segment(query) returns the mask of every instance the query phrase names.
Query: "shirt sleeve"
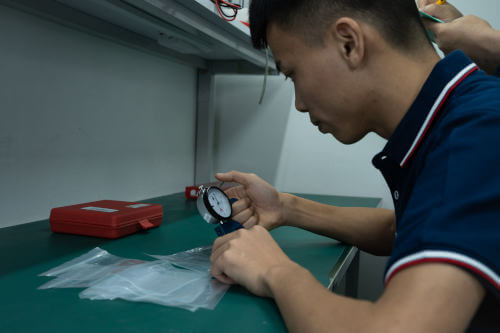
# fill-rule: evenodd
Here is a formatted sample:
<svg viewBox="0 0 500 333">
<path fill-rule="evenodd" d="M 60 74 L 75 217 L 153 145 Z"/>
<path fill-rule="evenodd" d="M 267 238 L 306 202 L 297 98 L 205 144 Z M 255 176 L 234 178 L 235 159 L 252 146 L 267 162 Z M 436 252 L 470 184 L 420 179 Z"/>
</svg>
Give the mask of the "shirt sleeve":
<svg viewBox="0 0 500 333">
<path fill-rule="evenodd" d="M 470 113 L 447 122 L 442 130 L 443 135 L 440 142 L 427 152 L 425 163 L 419 174 L 406 208 L 398 224 L 397 233 L 392 255 L 388 263 L 385 277 L 386 283 L 399 271 L 407 267 L 424 262 L 441 262 L 456 265 L 472 273 L 489 289 L 500 296 L 500 168 L 500 110 L 491 109 Z"/>
</svg>

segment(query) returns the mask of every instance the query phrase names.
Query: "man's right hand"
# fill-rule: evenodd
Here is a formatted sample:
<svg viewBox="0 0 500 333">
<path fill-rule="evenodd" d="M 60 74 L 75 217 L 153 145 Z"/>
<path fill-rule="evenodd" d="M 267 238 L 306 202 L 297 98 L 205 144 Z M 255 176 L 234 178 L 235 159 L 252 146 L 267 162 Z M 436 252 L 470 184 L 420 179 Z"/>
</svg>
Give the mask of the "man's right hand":
<svg viewBox="0 0 500 333">
<path fill-rule="evenodd" d="M 489 74 L 493 74 L 496 70 L 500 60 L 500 32 L 492 28 L 489 23 L 478 17 L 471 15 L 464 16 L 452 5 L 448 3 L 441 5 L 435 4 L 433 0 L 419 0 L 418 4 L 419 9 L 427 13 L 444 21 L 446 23 L 437 23 L 430 20 L 424 20 L 425 27 L 433 32 L 438 47 L 446 54 L 458 49 L 462 50 L 470 58 Z"/>
<path fill-rule="evenodd" d="M 235 182 L 240 185 L 229 189 L 225 191 L 229 198 L 235 198 L 239 200 L 232 204 L 233 215 L 232 218 L 243 225 L 247 229 L 255 225 L 260 225 L 270 230 L 284 224 L 285 218 L 283 199 L 283 194 L 279 193 L 276 189 L 255 174 L 244 173 L 236 171 L 224 173 L 218 173 L 214 176 L 220 181 L 227 182 Z"/>
</svg>

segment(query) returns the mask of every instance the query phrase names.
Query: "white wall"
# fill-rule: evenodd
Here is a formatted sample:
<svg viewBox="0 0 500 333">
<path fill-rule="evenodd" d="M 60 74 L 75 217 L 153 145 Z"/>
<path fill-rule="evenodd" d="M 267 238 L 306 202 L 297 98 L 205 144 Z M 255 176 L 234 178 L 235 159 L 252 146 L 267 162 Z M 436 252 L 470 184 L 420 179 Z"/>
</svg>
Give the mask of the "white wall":
<svg viewBox="0 0 500 333">
<path fill-rule="evenodd" d="M 276 180 L 280 172 L 278 166 L 282 157 L 286 136 L 287 126 L 290 115 L 290 105 L 293 98 L 293 87 L 281 77 L 269 77 L 266 92 L 262 105 L 258 104 L 263 80 L 262 76 L 218 75 L 215 80 L 216 86 L 215 108 L 216 112 L 214 169 L 217 172 L 221 171 L 238 170 L 256 173 L 272 184 L 276 184 Z"/>
<path fill-rule="evenodd" d="M 371 161 L 372 157 L 382 149 L 386 141 L 371 133 L 358 143 L 351 145 L 345 145 L 337 141 L 333 136 L 320 133 L 311 123 L 307 114 L 298 113 L 292 105 L 287 126 L 284 146 L 282 151 L 276 185 L 280 190 L 288 192 L 299 192 L 353 196 L 381 197 L 385 199 L 384 205 L 391 207 L 390 195 L 386 188 L 385 182 L 378 170 L 373 167 Z"/>
<path fill-rule="evenodd" d="M 177 65 L 163 58 L 153 56 L 106 41 L 0 5 L 0 160 L 0 227 L 48 218 L 51 207 L 102 199 L 129 200 L 133 201 L 183 191 L 184 186 L 194 182 L 194 154 L 196 73 L 195 69 Z"/>
<path fill-rule="evenodd" d="M 454 5 L 465 15 L 469 14 L 478 16 L 484 19 L 489 22 L 492 27 L 496 29 L 500 29 L 500 1 L 496 0 L 481 0 L 477 1 L 463 0 L 451 0 L 448 2 Z"/>
</svg>

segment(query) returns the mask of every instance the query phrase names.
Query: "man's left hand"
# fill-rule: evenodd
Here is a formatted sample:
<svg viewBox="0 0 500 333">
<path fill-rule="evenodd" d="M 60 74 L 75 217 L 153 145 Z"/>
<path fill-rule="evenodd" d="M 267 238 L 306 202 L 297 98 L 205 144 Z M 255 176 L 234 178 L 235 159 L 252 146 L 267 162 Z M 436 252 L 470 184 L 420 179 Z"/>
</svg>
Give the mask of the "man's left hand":
<svg viewBox="0 0 500 333">
<path fill-rule="evenodd" d="M 259 296 L 268 297 L 273 297 L 266 282 L 266 277 L 271 269 L 281 267 L 294 267 L 299 266 L 289 259 L 274 240 L 268 231 L 263 227 L 257 225 L 249 229 L 241 229 L 216 239 L 213 245 L 211 260 L 211 274 L 220 281 L 229 284 L 239 284 L 245 287 L 251 292 Z"/>
</svg>

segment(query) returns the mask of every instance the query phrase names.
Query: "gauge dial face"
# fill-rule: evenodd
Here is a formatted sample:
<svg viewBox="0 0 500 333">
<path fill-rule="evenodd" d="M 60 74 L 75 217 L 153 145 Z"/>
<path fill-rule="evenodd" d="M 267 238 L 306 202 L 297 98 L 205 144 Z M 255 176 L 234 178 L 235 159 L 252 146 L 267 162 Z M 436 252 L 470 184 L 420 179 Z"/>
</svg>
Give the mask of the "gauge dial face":
<svg viewBox="0 0 500 333">
<path fill-rule="evenodd" d="M 208 202 L 214 212 L 224 219 L 230 218 L 232 211 L 231 204 L 228 198 L 220 189 L 216 188 L 208 188 L 207 194 Z"/>
</svg>

